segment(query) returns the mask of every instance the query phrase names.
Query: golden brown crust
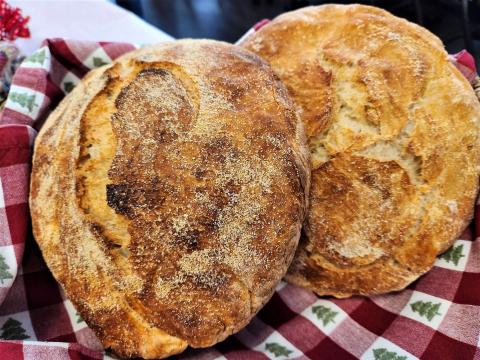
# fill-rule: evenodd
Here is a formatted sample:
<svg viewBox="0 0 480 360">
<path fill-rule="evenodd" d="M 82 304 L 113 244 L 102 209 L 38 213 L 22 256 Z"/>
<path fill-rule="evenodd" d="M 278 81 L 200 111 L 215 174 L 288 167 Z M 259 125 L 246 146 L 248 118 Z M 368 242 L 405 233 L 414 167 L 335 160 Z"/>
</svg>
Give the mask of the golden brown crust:
<svg viewBox="0 0 480 360">
<path fill-rule="evenodd" d="M 113 64 L 91 72 L 62 102 L 49 118 L 37 138 L 34 155 L 30 202 L 35 237 L 51 270 L 90 327 L 95 331 L 105 346 L 126 357 L 160 358 L 183 351 L 188 346 L 207 347 L 241 329 L 270 297 L 293 258 L 305 212 L 309 182 L 308 150 L 302 126 L 286 91 L 265 62 L 243 49 L 216 41 L 183 41 L 141 49 L 125 55 Z"/>
<path fill-rule="evenodd" d="M 377 8 L 358 5 L 323 5 L 283 14 L 246 39 L 242 45 L 267 60 L 298 103 L 307 132 L 312 158 L 312 185 L 310 201 L 311 206 L 305 226 L 305 238 L 301 240 L 297 255 L 287 276 L 289 281 L 314 290 L 317 294 L 344 297 L 354 294 L 367 295 L 402 289 L 431 267 L 437 255 L 448 248 L 469 222 L 478 188 L 479 162 L 479 122 L 480 106 L 470 85 L 449 62 L 440 40 L 426 30 Z"/>
</svg>

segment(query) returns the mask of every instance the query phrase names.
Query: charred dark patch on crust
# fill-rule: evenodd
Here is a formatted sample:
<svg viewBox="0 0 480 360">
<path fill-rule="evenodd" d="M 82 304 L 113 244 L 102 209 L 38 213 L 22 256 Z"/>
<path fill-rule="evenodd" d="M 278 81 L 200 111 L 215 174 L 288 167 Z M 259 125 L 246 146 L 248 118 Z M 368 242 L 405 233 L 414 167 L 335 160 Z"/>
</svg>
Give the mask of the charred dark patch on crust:
<svg viewBox="0 0 480 360">
<path fill-rule="evenodd" d="M 209 171 L 203 168 L 197 168 L 193 171 L 193 176 L 194 174 L 195 178 L 199 180 L 205 178 L 208 172 Z"/>
<path fill-rule="evenodd" d="M 175 241 L 180 245 L 186 247 L 186 249 L 190 250 L 194 250 L 199 248 L 200 242 L 200 231 L 197 229 L 191 229 L 181 233 L 174 234 Z"/>
<path fill-rule="evenodd" d="M 140 77 L 151 74 L 156 75 L 162 77 L 166 77 L 169 73 L 170 72 L 165 69 L 157 68 L 149 68 L 141 71 L 137 76 Z"/>
<path fill-rule="evenodd" d="M 106 190 L 107 198 L 107 202 L 109 206 L 115 210 L 119 214 L 124 215 L 131 218 L 132 212 L 131 214 L 132 205 L 131 203 L 132 193 L 131 189 L 128 184 L 108 184 Z"/>
<path fill-rule="evenodd" d="M 108 205 L 112 208 L 119 214 L 126 216 L 130 219 L 134 214 L 134 209 L 144 207 L 150 210 L 154 210 L 162 205 L 164 198 L 161 194 L 160 183 L 158 181 L 153 181 L 146 185 L 144 184 L 129 183 L 115 184 L 108 184 L 106 188 L 106 196 Z"/>
</svg>

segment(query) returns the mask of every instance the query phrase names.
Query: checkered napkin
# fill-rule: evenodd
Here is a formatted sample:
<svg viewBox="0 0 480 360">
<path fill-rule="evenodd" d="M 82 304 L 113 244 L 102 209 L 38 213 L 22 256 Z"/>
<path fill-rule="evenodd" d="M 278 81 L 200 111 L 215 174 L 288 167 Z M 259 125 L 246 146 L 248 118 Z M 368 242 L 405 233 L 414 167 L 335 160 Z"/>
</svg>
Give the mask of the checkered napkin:
<svg viewBox="0 0 480 360">
<path fill-rule="evenodd" d="M 447 252 L 437 259 L 432 270 L 405 290 L 394 294 L 364 298 L 359 297 L 342 300 L 316 296 L 311 292 L 282 282 L 269 302 L 244 330 L 212 348 L 199 350 L 188 349 L 180 358 L 185 359 L 356 359 L 395 360 L 418 359 L 480 359 L 480 240 L 474 240 L 473 223 Z M 135 47 L 129 44 L 80 42 L 54 39 L 45 41 L 45 45 L 25 60 L 15 74 L 6 105 L 0 117 L 0 304 L 0 360 L 83 359 L 99 359 L 111 357 L 102 351 L 101 344 L 82 319 L 49 272 L 31 235 L 27 207 L 28 183 L 33 139 L 50 111 L 80 80 L 88 70 L 102 65 Z M 452 59 L 470 80 L 474 80 L 475 69 L 468 54 L 462 53 Z"/>
</svg>

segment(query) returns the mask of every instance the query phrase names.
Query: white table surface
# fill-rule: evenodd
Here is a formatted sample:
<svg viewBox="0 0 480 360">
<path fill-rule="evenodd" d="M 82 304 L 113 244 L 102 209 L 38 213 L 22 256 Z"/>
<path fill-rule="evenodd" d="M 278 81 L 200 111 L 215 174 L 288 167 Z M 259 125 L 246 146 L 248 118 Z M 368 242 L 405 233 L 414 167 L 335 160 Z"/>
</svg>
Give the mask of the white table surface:
<svg viewBox="0 0 480 360">
<path fill-rule="evenodd" d="M 9 0 L 8 3 L 16 7 L 20 7 L 24 16 L 31 16 L 28 24 L 31 34 L 31 39 L 17 39 L 16 43 L 24 54 L 28 55 L 39 47 L 40 43 L 46 38 L 59 37 L 70 39 L 101 41 L 116 41 L 140 44 L 149 44 L 172 40 L 171 36 L 147 23 L 132 13 L 106 0 Z"/>
</svg>

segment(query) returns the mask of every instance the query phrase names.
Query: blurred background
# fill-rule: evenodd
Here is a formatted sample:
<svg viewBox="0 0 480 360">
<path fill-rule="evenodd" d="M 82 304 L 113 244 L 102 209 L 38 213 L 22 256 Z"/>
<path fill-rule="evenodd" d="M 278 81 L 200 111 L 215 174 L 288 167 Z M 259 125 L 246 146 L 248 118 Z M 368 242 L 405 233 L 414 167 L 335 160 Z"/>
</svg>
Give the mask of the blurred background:
<svg viewBox="0 0 480 360">
<path fill-rule="evenodd" d="M 465 48 L 475 56 L 478 64 L 480 63 L 480 0 L 389 0 L 343 1 L 291 0 L 116 0 L 117 4 L 135 13 L 151 24 L 165 31 L 176 38 L 211 38 L 230 42 L 234 42 L 254 24 L 264 18 L 272 18 L 283 12 L 310 5 L 317 5 L 330 2 L 343 3 L 359 3 L 372 5 L 384 8 L 396 15 L 400 16 L 424 26 L 441 38 L 445 44 L 448 51 L 453 53 Z"/>
</svg>

